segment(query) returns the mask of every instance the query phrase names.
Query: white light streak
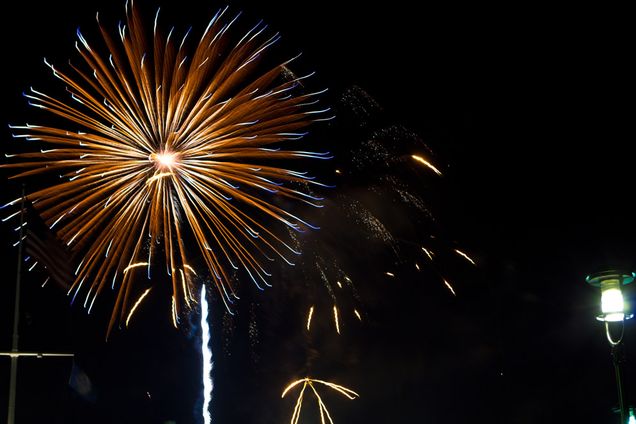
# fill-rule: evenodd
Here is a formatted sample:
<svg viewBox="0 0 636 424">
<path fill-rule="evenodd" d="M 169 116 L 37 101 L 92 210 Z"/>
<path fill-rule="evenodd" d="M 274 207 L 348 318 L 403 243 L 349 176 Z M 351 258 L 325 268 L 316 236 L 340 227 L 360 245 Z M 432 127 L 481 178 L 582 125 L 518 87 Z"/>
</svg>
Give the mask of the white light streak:
<svg viewBox="0 0 636 424">
<path fill-rule="evenodd" d="M 463 252 L 458 249 L 454 249 L 455 252 L 466 259 L 466 260 L 470 262 L 471 264 L 476 265 L 476 264 L 473 259 L 469 257 L 466 253 Z"/>
<path fill-rule="evenodd" d="M 447 280 L 443 279 L 443 281 L 446 286 L 451 292 L 455 297 L 456 295 L 456 294 L 453 288 Z"/>
<path fill-rule="evenodd" d="M 310 330 L 311 322 L 314 310 L 314 306 L 311 306 L 308 313 L 307 323 L 306 326 L 308 332 Z"/>
<path fill-rule="evenodd" d="M 429 258 L 431 260 L 433 260 L 433 256 L 434 256 L 432 251 L 430 251 L 427 249 L 423 247 L 422 248 L 422 249 L 426 254 Z"/>
<path fill-rule="evenodd" d="M 205 286 L 202 284 L 201 297 L 201 317 L 202 339 L 202 352 L 203 374 L 203 393 L 204 399 L 202 412 L 203 416 L 204 424 L 211 424 L 211 416 L 209 412 L 209 408 L 213 387 L 213 383 L 211 375 L 213 367 L 212 356 L 212 352 L 209 346 L 210 342 L 210 328 L 208 322 L 208 304 L 206 298 Z"/>
</svg>

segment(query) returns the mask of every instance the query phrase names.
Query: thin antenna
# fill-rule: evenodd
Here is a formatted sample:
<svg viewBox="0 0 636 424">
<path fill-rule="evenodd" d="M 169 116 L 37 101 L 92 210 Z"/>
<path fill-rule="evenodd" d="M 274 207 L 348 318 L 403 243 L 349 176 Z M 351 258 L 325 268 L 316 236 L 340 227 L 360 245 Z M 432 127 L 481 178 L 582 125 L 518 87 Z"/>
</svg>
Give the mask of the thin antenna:
<svg viewBox="0 0 636 424">
<path fill-rule="evenodd" d="M 21 273 L 23 249 L 24 224 L 25 220 L 25 185 L 22 183 L 22 190 L 19 233 L 18 254 L 16 270 L 15 298 L 14 305 L 14 310 L 12 344 L 11 352 L 15 354 L 11 356 L 10 381 L 9 394 L 7 424 L 15 424 L 15 411 L 16 393 L 18 350 L 19 335 L 20 299 Z"/>
<path fill-rule="evenodd" d="M 74 357 L 74 353 L 42 352 L 19 352 L 19 334 L 20 302 L 21 273 L 23 258 L 23 243 L 25 238 L 24 233 L 26 218 L 26 203 L 25 186 L 23 183 L 22 188 L 22 192 L 20 216 L 20 226 L 18 246 L 18 256 L 16 274 L 16 284 L 12 344 L 11 351 L 8 352 L 0 351 L 0 356 L 7 356 L 11 358 L 10 381 L 7 422 L 9 424 L 15 424 L 16 394 L 18 358 L 23 357 L 34 357 L 38 358 L 53 357 Z"/>
</svg>

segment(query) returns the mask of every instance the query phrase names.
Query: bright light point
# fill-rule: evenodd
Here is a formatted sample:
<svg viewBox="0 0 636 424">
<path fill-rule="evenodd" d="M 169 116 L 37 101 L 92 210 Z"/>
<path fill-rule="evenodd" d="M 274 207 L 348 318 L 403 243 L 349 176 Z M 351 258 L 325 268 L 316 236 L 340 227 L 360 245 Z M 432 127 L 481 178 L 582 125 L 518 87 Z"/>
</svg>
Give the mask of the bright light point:
<svg viewBox="0 0 636 424">
<path fill-rule="evenodd" d="M 602 311 L 605 313 L 610 313 L 623 312 L 624 308 L 623 296 L 620 288 L 603 291 L 601 300 L 602 306 Z"/>
<path fill-rule="evenodd" d="M 154 154 L 154 153 L 150 155 L 150 159 L 155 162 L 159 169 L 170 169 L 176 164 L 177 160 L 177 155 L 172 152 L 167 151 L 160 153 Z"/>
<path fill-rule="evenodd" d="M 393 278 L 394 277 L 396 276 L 392 273 L 390 272 L 385 272 L 385 276 L 386 275 Z"/>
<path fill-rule="evenodd" d="M 601 304 L 602 312 L 607 315 L 612 314 L 618 314 L 622 315 L 624 311 L 624 301 L 619 280 L 608 280 L 601 283 Z"/>
<path fill-rule="evenodd" d="M 165 167 L 169 167 L 173 165 L 175 161 L 175 158 L 173 154 L 169 153 L 163 153 L 165 154 L 161 154 L 157 155 L 157 161 L 162 165 Z"/>
<path fill-rule="evenodd" d="M 442 176 L 442 173 L 432 164 L 420 156 L 416 155 L 412 155 L 411 157 L 416 161 L 424 165 L 430 169 L 435 173 L 440 176 Z"/>
</svg>

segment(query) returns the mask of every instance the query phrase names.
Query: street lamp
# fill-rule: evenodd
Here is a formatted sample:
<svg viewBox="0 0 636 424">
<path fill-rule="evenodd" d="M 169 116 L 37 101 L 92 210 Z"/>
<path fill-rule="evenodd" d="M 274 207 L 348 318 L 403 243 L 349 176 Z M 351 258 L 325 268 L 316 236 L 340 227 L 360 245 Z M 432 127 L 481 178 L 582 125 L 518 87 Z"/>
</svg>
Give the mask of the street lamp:
<svg viewBox="0 0 636 424">
<path fill-rule="evenodd" d="M 624 333 L 624 322 L 634 316 L 629 311 L 623 296 L 622 287 L 633 282 L 636 276 L 635 272 L 626 272 L 618 270 L 609 270 L 586 276 L 586 283 L 601 290 L 601 314 L 597 316 L 597 320 L 605 322 L 606 336 L 611 346 L 611 351 L 615 372 L 620 412 L 621 416 L 621 424 L 626 424 L 626 411 L 624 403 L 621 373 L 621 364 L 620 347 Z M 616 339 L 612 335 L 610 326 L 619 327 L 619 335 Z"/>
</svg>

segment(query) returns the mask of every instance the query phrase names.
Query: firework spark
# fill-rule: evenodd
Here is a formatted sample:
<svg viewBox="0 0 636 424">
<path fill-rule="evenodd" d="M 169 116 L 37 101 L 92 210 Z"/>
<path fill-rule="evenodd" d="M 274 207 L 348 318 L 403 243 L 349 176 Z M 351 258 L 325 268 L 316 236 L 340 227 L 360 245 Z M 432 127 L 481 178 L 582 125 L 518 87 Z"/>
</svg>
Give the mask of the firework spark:
<svg viewBox="0 0 636 424">
<path fill-rule="evenodd" d="M 204 424 L 211 424 L 211 417 L 209 409 L 213 387 L 213 383 L 211 374 L 213 365 L 212 360 L 212 352 L 209 346 L 211 337 L 209 324 L 208 323 L 208 305 L 206 295 L 205 285 L 202 285 L 201 294 L 201 319 L 202 339 L 201 348 L 202 352 L 203 376 L 203 393 L 204 399 L 202 412 Z"/>
<path fill-rule="evenodd" d="M 456 296 L 456 293 L 451 284 L 445 279 L 443 279 L 443 281 L 445 285 L 450 291 L 453 295 L 454 296 Z"/>
<path fill-rule="evenodd" d="M 312 305 L 309 310 L 308 314 L 306 327 L 307 331 L 310 331 L 310 328 L 314 310 L 314 306 Z"/>
<path fill-rule="evenodd" d="M 336 305 L 334 305 L 333 308 L 334 321 L 337 333 L 337 334 L 341 334 L 340 333 L 339 316 L 338 309 Z"/>
<path fill-rule="evenodd" d="M 432 164 L 428 161 L 422 157 L 418 155 L 414 155 L 410 156 L 416 161 L 422 164 L 432 170 L 433 172 L 439 176 L 442 176 L 442 173 Z"/>
<path fill-rule="evenodd" d="M 321 424 L 327 424 L 327 419 L 330 424 L 334 423 L 321 397 L 315 387 L 316 383 L 326 386 L 340 393 L 352 401 L 359 396 L 356 392 L 340 385 L 325 381 L 307 377 L 295 381 L 288 385 L 284 390 L 281 396 L 282 399 L 290 390 L 299 385 L 303 384 L 296 402 L 290 423 L 295 424 L 299 423 L 305 389 L 310 386 L 316 398 L 320 412 Z"/>
<path fill-rule="evenodd" d="M 47 223 L 81 260 L 72 288 L 74 299 L 82 289 L 92 304 L 110 280 L 120 278 L 108 332 L 130 312 L 140 268 L 147 265 L 147 279 L 158 263 L 162 263 L 172 282 L 172 313 L 175 326 L 182 309 L 190 306 L 192 278 L 183 271 L 189 262 L 186 243 L 195 246 L 227 307 L 236 297 L 229 270 L 242 269 L 259 289 L 268 284 L 265 264 L 278 257 L 291 264 L 290 256 L 300 254 L 270 228 L 274 221 L 299 232 L 316 227 L 274 202 L 278 199 L 319 207 L 321 199 L 301 187 L 323 186 L 306 173 L 278 167 L 281 159 L 328 159 L 330 154 L 280 148 L 304 137 L 303 129 L 312 122 L 330 119 L 324 115 L 329 109 L 311 109 L 322 92 L 298 93 L 300 81 L 312 74 L 285 80 L 283 69 L 290 61 L 259 74 L 258 61 L 280 38 L 278 34 L 266 36 L 266 26 L 259 23 L 240 38 L 233 36 L 230 28 L 237 18 L 226 20 L 227 8 L 217 11 L 194 48 L 188 49 L 187 33 L 180 42 L 171 32 L 164 38 L 157 26 L 158 11 L 152 31 L 145 31 L 138 9 L 126 6 L 126 24 L 120 24 L 115 38 L 97 20 L 107 52 L 103 56 L 78 30 L 76 47 L 85 65 L 62 71 L 44 59 L 56 78 L 63 82 L 71 99 L 65 101 L 31 88 L 25 95 L 30 105 L 49 113 L 75 130 L 43 125 L 11 126 L 17 139 L 47 145 L 45 149 L 7 156 L 19 161 L 2 166 L 22 170 L 11 178 L 53 174 L 60 179 L 27 195 Z"/>
<path fill-rule="evenodd" d="M 454 249 L 454 250 L 457 254 L 461 256 L 471 263 L 472 265 L 476 265 L 475 261 L 462 251 L 458 249 Z"/>
<path fill-rule="evenodd" d="M 144 299 L 149 293 L 151 289 L 151 287 L 149 287 L 149 288 L 145 290 L 135 303 L 133 307 L 131 309 L 129 313 L 125 323 L 126 327 L 128 327 L 130 319 L 131 319 L 134 313 L 138 307 Z"/>
<path fill-rule="evenodd" d="M 423 247 L 421 248 L 429 258 L 431 260 L 433 260 L 433 252 Z"/>
<path fill-rule="evenodd" d="M 354 309 L 354 313 L 355 315 L 358 319 L 358 320 L 362 321 L 362 319 L 361 315 L 357 309 Z"/>
</svg>

